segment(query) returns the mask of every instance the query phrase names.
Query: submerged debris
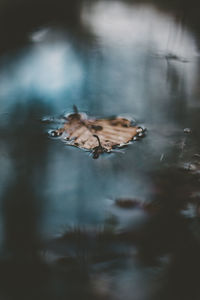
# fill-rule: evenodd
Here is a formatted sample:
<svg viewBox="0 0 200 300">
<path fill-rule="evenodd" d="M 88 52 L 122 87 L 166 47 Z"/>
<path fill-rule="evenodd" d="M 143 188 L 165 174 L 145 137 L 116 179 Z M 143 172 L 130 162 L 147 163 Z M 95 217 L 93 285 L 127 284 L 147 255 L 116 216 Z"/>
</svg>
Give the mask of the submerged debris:
<svg viewBox="0 0 200 300">
<path fill-rule="evenodd" d="M 119 198 L 115 200 L 115 202 L 116 206 L 117 206 L 124 209 L 128 209 L 137 208 L 141 207 L 141 204 L 139 200 L 128 198 Z"/>
<path fill-rule="evenodd" d="M 79 113 L 77 108 L 78 107 L 74 106 L 74 113 L 65 116 L 65 121 L 61 128 L 54 130 L 50 133 L 52 137 L 59 137 L 69 145 L 91 151 L 94 159 L 98 158 L 102 153 L 109 153 L 115 148 L 121 147 L 128 144 L 130 141 L 135 140 L 144 136 L 145 131 L 146 130 L 138 126 L 133 126 L 132 121 L 125 118 L 119 117 L 108 119 L 104 119 L 88 118 L 84 113 Z"/>
</svg>

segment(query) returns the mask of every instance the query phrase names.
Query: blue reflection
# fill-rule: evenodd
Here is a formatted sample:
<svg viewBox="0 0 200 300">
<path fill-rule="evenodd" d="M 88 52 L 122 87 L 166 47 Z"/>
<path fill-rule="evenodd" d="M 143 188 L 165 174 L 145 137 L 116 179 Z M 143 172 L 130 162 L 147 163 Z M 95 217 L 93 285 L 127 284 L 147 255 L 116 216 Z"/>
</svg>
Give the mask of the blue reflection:
<svg viewBox="0 0 200 300">
<path fill-rule="evenodd" d="M 14 104 L 15 99 L 26 102 L 31 98 L 39 97 L 46 101 L 46 100 L 51 101 L 58 106 L 61 99 L 65 97 L 65 102 L 67 107 L 67 97 L 73 92 L 76 96 L 76 91 L 81 87 L 83 80 L 83 67 L 75 52 L 69 43 L 62 41 L 56 41 L 52 43 L 50 42 L 35 44 L 24 49 L 12 57 L 11 61 L 4 63 L 2 61 L 0 90 L 1 104 L 1 110 L 6 110 L 7 105 Z"/>
</svg>

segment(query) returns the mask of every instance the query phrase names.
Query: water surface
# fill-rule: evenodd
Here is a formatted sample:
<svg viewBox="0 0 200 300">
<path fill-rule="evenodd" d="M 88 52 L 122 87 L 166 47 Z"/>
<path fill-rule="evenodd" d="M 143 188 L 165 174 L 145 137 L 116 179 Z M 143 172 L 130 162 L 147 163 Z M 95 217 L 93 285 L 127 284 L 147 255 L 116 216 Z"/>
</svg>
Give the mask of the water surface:
<svg viewBox="0 0 200 300">
<path fill-rule="evenodd" d="M 1 168 L 0 190 L 2 202 L 1 229 L 2 249 L 7 249 L 5 253 L 31 252 L 38 247 L 38 240 L 47 245 L 45 251 L 59 257 L 64 255 L 62 251 L 49 241 L 62 235 L 70 228 L 81 228 L 94 231 L 109 227 L 116 234 L 135 231 L 142 235 L 137 242 L 132 237 L 128 257 L 118 259 L 113 271 L 109 264 L 106 270 L 96 272 L 92 284 L 100 299 L 150 299 L 160 289 L 160 284 L 155 284 L 166 265 L 176 271 L 177 277 L 181 274 L 175 258 L 183 245 L 182 231 L 184 232 L 187 245 L 183 257 L 189 260 L 192 254 L 189 245 L 198 243 L 193 230 L 189 231 L 188 219 L 193 224 L 198 216 L 197 202 L 187 205 L 194 193 L 199 196 L 198 179 L 199 149 L 199 50 L 196 36 L 190 28 L 180 22 L 173 13 L 162 11 L 152 4 L 134 4 L 117 1 L 96 1 L 91 4 L 83 1 L 80 16 L 82 31 L 73 32 L 58 24 L 50 24 L 35 28 L 28 33 L 24 45 L 1 55 L 0 62 L 0 74 L 1 150 L 0 154 Z M 48 129 L 59 127 L 59 122 L 47 124 L 41 121 L 44 117 L 54 117 L 58 119 L 62 114 L 71 112 L 74 104 L 82 111 L 96 117 L 105 117 L 124 114 L 134 119 L 136 123 L 147 128 L 147 134 L 145 138 L 130 145 L 121 152 L 103 156 L 94 161 L 88 153 L 68 146 L 48 136 Z M 180 291 L 179 282 L 175 286 L 170 282 L 166 299 L 192 299 L 188 295 L 196 289 L 195 280 L 192 279 L 186 294 Z M 138 207 L 130 210 L 117 207 L 115 203 L 116 198 L 137 199 Z M 162 211 L 153 216 L 144 209 L 144 205 L 158 201 Z M 138 255 L 142 257 L 142 261 L 160 260 L 160 265 L 155 267 L 139 266 Z M 59 275 L 57 279 L 62 291 L 59 299 L 64 299 L 65 292 Z M 72 292 L 74 299 L 78 296 Z M 186 265 L 186 276 L 189 272 Z M 175 257 L 172 264 L 170 258 Z M 189 128 L 188 133 L 183 128 Z M 195 169 L 191 172 L 192 165 Z"/>
</svg>

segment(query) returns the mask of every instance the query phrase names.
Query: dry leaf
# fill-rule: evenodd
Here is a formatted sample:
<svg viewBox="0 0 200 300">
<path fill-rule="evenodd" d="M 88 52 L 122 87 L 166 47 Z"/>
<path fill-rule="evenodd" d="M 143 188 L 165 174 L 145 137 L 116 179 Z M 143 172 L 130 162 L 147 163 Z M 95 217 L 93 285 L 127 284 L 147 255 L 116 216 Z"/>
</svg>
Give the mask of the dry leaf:
<svg viewBox="0 0 200 300">
<path fill-rule="evenodd" d="M 131 121 L 127 119 L 118 117 L 111 119 L 94 119 L 90 118 L 88 119 L 86 115 L 78 112 L 77 108 L 74 106 L 75 112 L 65 117 L 65 122 L 63 126 L 57 130 L 52 131 L 51 134 L 53 136 L 60 136 L 64 140 L 70 145 L 78 147 L 84 149 L 89 150 L 93 152 L 93 158 L 98 158 L 100 154 L 107 152 L 111 152 L 115 147 L 120 147 L 125 145 L 138 136 L 144 136 L 144 129 L 137 126 L 133 126 Z"/>
</svg>

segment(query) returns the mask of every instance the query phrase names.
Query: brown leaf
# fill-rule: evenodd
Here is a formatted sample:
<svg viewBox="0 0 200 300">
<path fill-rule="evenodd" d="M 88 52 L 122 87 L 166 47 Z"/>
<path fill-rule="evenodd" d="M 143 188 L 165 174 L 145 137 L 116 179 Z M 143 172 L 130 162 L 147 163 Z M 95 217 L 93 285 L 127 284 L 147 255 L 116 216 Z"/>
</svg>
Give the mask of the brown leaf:
<svg viewBox="0 0 200 300">
<path fill-rule="evenodd" d="M 86 115 L 78 112 L 77 108 L 75 106 L 75 112 L 65 117 L 66 122 L 64 124 L 61 128 L 51 132 L 52 136 L 59 136 L 69 144 L 83 149 L 89 150 L 93 152 L 93 158 L 98 158 L 101 153 L 107 152 L 111 152 L 113 148 L 122 146 L 128 144 L 135 137 L 144 135 L 144 130 L 140 127 L 136 126 L 132 126 L 131 121 L 127 119 L 118 117 L 111 119 L 88 119 Z"/>
</svg>

